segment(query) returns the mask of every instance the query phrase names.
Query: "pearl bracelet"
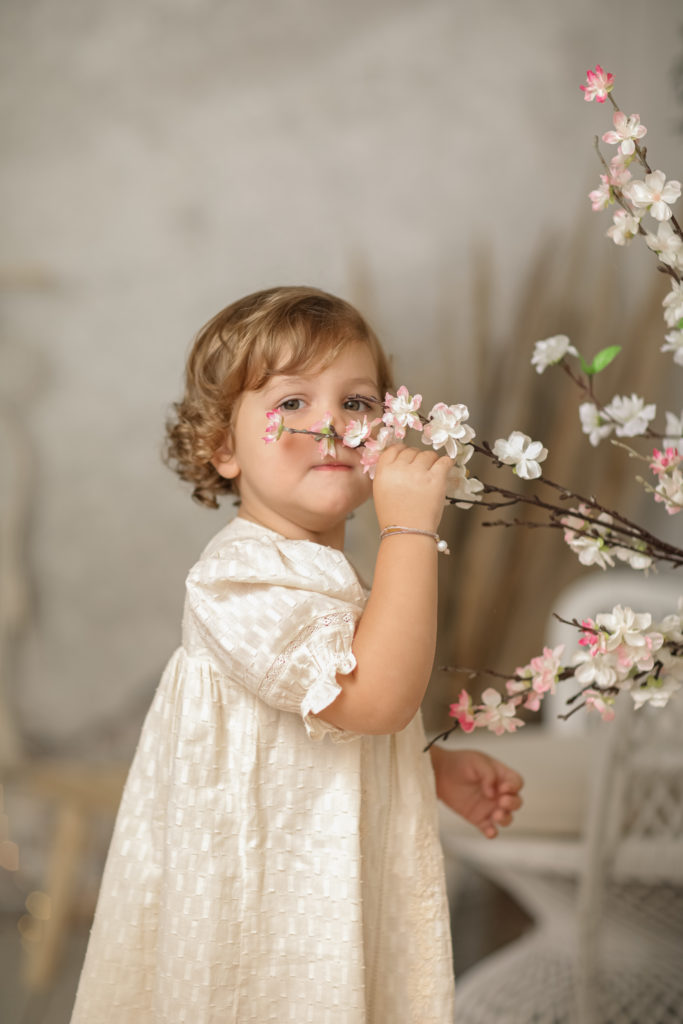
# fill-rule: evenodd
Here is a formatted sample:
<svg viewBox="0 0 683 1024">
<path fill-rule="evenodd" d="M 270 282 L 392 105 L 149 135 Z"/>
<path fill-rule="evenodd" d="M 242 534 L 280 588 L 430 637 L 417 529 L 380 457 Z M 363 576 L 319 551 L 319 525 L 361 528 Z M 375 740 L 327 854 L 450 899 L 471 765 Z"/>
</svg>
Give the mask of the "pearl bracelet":
<svg viewBox="0 0 683 1024">
<path fill-rule="evenodd" d="M 438 533 L 421 529 L 402 527 L 394 525 L 390 525 L 382 529 L 380 533 L 380 540 L 390 536 L 401 534 L 413 534 L 424 535 L 432 538 L 436 542 L 437 550 L 441 553 L 450 554 L 447 542 L 439 537 Z"/>
</svg>

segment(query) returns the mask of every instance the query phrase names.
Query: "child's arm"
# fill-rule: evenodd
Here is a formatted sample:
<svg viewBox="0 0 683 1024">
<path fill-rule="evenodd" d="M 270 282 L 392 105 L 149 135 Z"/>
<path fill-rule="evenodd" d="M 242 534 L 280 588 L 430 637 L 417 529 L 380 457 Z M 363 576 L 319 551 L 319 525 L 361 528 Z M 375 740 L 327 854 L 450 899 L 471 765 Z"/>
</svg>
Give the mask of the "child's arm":
<svg viewBox="0 0 683 1024">
<path fill-rule="evenodd" d="M 499 828 L 511 824 L 513 813 L 521 807 L 522 800 L 519 793 L 523 785 L 523 778 L 515 771 L 489 755 L 473 750 L 449 751 L 434 745 L 430 750 L 435 776 L 437 797 L 449 807 L 480 830 L 488 838 L 495 838 Z"/>
<path fill-rule="evenodd" d="M 370 597 L 358 625 L 353 645 L 357 666 L 351 674 L 338 677 L 343 690 L 335 701 L 320 713 L 321 718 L 341 729 L 364 734 L 387 734 L 402 730 L 417 712 L 429 681 L 435 652 L 437 599 L 437 547 L 433 538 L 417 534 L 400 534 L 384 539 L 380 545 Z M 436 531 L 444 508 L 447 475 L 453 461 L 428 450 L 420 451 L 398 445 L 383 451 L 378 463 L 373 490 L 373 496 L 380 528 L 392 525 Z"/>
</svg>

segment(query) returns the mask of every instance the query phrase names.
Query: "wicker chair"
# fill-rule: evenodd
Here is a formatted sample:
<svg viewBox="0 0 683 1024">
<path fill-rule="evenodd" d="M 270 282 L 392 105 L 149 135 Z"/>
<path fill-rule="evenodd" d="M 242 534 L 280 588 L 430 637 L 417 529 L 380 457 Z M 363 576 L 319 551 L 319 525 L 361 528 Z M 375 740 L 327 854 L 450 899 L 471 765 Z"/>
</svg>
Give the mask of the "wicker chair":
<svg viewBox="0 0 683 1024">
<path fill-rule="evenodd" d="M 488 843 L 444 829 L 443 840 L 447 855 L 466 859 L 512 894 L 536 922 L 532 931 L 470 968 L 457 985 L 456 1018 L 459 1024 L 674 1024 L 683 1020 L 683 690 L 678 692 L 664 711 L 646 707 L 635 712 L 628 694 L 621 700 L 615 723 L 598 726 L 597 760 L 582 834 L 576 838 L 545 835 L 513 835 Z"/>
</svg>

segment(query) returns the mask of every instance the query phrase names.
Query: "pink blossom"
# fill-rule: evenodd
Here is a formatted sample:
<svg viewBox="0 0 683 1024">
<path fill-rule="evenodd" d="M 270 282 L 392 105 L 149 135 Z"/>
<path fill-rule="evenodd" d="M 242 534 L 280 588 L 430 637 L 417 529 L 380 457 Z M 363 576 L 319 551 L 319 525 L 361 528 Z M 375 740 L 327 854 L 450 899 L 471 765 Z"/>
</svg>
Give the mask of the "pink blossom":
<svg viewBox="0 0 683 1024">
<path fill-rule="evenodd" d="M 533 711 L 539 711 L 541 706 L 543 695 L 536 692 L 537 691 L 532 690 L 524 703 L 524 708 Z"/>
<path fill-rule="evenodd" d="M 600 633 L 593 619 L 589 617 L 582 621 L 583 632 L 578 642 L 580 646 L 589 647 L 591 655 L 595 656 L 600 649 L 601 639 Z"/>
<path fill-rule="evenodd" d="M 624 186 L 632 177 L 628 167 L 629 160 L 625 159 L 622 155 L 618 153 L 610 160 L 608 181 L 610 185 L 620 188 Z"/>
<path fill-rule="evenodd" d="M 604 103 L 608 94 L 613 89 L 614 77 L 611 73 L 605 72 L 598 63 L 594 70 L 588 70 L 587 75 L 587 84 L 580 87 L 584 94 L 584 100 L 590 102 L 595 99 L 598 103 Z"/>
<path fill-rule="evenodd" d="M 422 422 L 417 411 L 421 406 L 422 396 L 418 394 L 411 396 L 405 386 L 399 386 L 396 397 L 387 392 L 385 396 L 385 412 L 382 421 L 388 426 L 392 426 L 398 439 L 404 439 L 407 428 L 422 430 Z"/>
<path fill-rule="evenodd" d="M 458 702 L 450 704 L 449 715 L 455 719 L 466 734 L 470 732 L 475 728 L 475 721 L 473 711 L 472 699 L 468 692 L 463 688 L 460 693 Z"/>
<path fill-rule="evenodd" d="M 503 703 L 501 694 L 493 688 L 487 688 L 482 695 L 483 704 L 477 711 L 475 715 L 475 725 L 487 727 L 497 735 L 501 735 L 505 732 L 515 732 L 517 728 L 524 724 L 522 720 L 515 717 L 516 705 L 514 701 L 508 701 Z"/>
<path fill-rule="evenodd" d="M 327 411 L 322 419 L 311 425 L 310 430 L 316 434 L 321 435 L 318 440 L 317 445 L 321 458 L 329 457 L 336 458 L 335 433 L 332 424 L 332 414 Z"/>
<path fill-rule="evenodd" d="M 364 472 L 369 474 L 370 479 L 374 479 L 377 464 L 381 452 L 395 442 L 396 435 L 392 427 L 385 426 L 379 429 L 376 439 L 368 438 L 366 441 L 360 458 L 360 462 Z"/>
<path fill-rule="evenodd" d="M 561 667 L 560 657 L 564 649 L 564 643 L 555 648 L 544 647 L 542 655 L 532 658 L 530 664 L 533 679 L 532 688 L 538 693 L 550 692 L 554 693 L 558 673 Z"/>
<path fill-rule="evenodd" d="M 531 685 L 531 677 L 527 674 L 529 670 L 529 666 L 519 667 L 515 670 L 515 678 L 506 681 L 506 689 L 509 696 L 516 696 L 529 690 Z"/>
<path fill-rule="evenodd" d="M 610 184 L 607 175 L 600 175 L 602 184 L 596 189 L 589 193 L 589 199 L 591 200 L 592 210 L 597 212 L 605 209 L 613 200 Z"/>
<path fill-rule="evenodd" d="M 635 142 L 644 136 L 647 132 L 646 127 L 640 124 L 639 115 L 635 114 L 628 117 L 621 111 L 616 111 L 613 116 L 614 130 L 606 132 L 602 137 L 603 141 L 609 144 L 619 144 L 619 151 L 626 156 L 633 154 L 635 150 Z"/>
<path fill-rule="evenodd" d="M 587 707 L 598 711 L 604 721 L 609 721 L 613 720 L 615 716 L 614 703 L 614 697 L 601 694 L 595 690 L 591 689 L 584 692 Z"/>
<path fill-rule="evenodd" d="M 656 448 L 653 451 L 653 460 L 650 464 L 651 471 L 656 475 L 666 472 L 683 461 L 683 457 L 676 448 L 670 447 L 663 452 Z"/>
<path fill-rule="evenodd" d="M 514 696 L 529 691 L 523 706 L 529 710 L 538 711 L 544 694 L 548 692 L 554 693 L 558 674 L 561 668 L 560 657 L 564 649 L 563 644 L 553 649 L 544 646 L 542 655 L 532 658 L 529 664 L 523 667 L 518 667 L 515 673 L 516 679 L 506 681 L 506 688 L 509 695 Z"/>
<path fill-rule="evenodd" d="M 285 428 L 283 415 L 279 410 L 273 409 L 266 413 L 268 424 L 263 440 L 267 443 L 273 442 L 279 440 Z"/>
</svg>

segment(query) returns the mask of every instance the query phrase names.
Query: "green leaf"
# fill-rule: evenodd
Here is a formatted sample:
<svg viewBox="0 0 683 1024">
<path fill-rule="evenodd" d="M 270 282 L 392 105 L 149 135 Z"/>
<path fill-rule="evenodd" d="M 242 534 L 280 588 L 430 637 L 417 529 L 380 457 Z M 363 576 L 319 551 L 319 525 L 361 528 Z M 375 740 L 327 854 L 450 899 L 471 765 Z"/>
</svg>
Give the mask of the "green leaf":
<svg viewBox="0 0 683 1024">
<path fill-rule="evenodd" d="M 597 353 L 590 365 L 584 367 L 584 371 L 589 375 L 595 375 L 603 370 L 614 360 L 621 350 L 621 346 L 617 345 L 613 345 L 606 348 Z"/>
<path fill-rule="evenodd" d="M 582 370 L 585 374 L 590 375 L 594 372 L 581 354 L 579 354 L 579 357 Z"/>
</svg>

